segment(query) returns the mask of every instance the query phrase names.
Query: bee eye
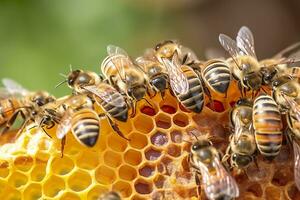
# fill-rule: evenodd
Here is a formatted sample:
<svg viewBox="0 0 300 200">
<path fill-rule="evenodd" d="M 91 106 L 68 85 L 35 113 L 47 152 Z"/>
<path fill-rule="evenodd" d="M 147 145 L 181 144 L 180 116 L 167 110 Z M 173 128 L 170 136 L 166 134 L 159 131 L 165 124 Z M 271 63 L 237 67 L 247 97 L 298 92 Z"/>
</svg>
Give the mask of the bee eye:
<svg viewBox="0 0 300 200">
<path fill-rule="evenodd" d="M 201 149 L 201 145 L 197 143 L 198 144 L 194 144 L 192 147 L 192 150 L 196 151 L 197 150 Z"/>
</svg>

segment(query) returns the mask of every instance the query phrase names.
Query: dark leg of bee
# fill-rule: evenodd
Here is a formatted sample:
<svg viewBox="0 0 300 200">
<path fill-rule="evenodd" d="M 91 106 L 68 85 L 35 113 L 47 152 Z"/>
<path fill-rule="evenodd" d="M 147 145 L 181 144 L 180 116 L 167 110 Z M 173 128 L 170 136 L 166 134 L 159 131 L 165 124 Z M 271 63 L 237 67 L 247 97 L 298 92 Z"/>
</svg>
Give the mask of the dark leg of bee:
<svg viewBox="0 0 300 200">
<path fill-rule="evenodd" d="M 64 149 L 66 142 L 66 136 L 64 136 L 61 140 L 61 158 L 63 158 L 64 153 Z"/>
<path fill-rule="evenodd" d="M 110 125 L 117 134 L 124 139 L 128 140 L 129 141 L 131 140 L 127 138 L 126 138 L 119 128 L 117 124 L 114 122 L 113 121 L 110 117 L 105 114 L 100 114 L 99 117 L 101 118 L 106 117 L 108 120 Z"/>
<path fill-rule="evenodd" d="M 145 98 L 141 98 L 144 100 L 148 103 L 149 106 L 153 108 L 153 105 Z"/>
<path fill-rule="evenodd" d="M 136 101 L 131 100 L 130 103 L 132 110 L 132 112 L 130 116 L 132 119 L 136 114 Z"/>
<path fill-rule="evenodd" d="M 151 99 L 156 96 L 157 92 L 155 88 L 151 87 L 152 88 L 148 87 L 147 86 L 147 91 L 146 89 L 147 94 Z M 151 94 L 154 93 L 154 95 Z"/>
<path fill-rule="evenodd" d="M 5 125 L 5 127 L 1 130 L 0 135 L 0 136 L 8 131 L 10 128 L 14 123 L 16 119 L 21 111 L 17 111 L 17 113 L 16 111 L 10 119 L 9 119 Z"/>
<path fill-rule="evenodd" d="M 230 144 L 229 144 L 226 150 L 225 154 L 222 158 L 222 162 L 223 164 L 226 163 L 227 163 L 227 162 L 230 157 L 230 150 L 231 152 Z"/>
<path fill-rule="evenodd" d="M 215 111 L 214 105 L 213 101 L 212 96 L 208 88 L 207 88 L 203 79 L 201 76 L 200 72 L 197 70 L 196 72 L 201 82 L 202 86 L 203 89 L 205 94 L 208 96 L 211 106 L 212 110 Z"/>
<path fill-rule="evenodd" d="M 199 178 L 199 177 L 197 172 L 195 176 L 195 181 L 197 186 L 197 190 L 198 198 L 202 197 L 201 196 L 201 182 Z"/>
<path fill-rule="evenodd" d="M 160 92 L 160 94 L 163 101 L 165 97 L 165 91 L 164 90 Z"/>
<path fill-rule="evenodd" d="M 244 97 L 242 84 L 240 83 L 242 82 L 238 81 L 238 86 L 242 99 Z"/>
<path fill-rule="evenodd" d="M 247 90 L 244 86 L 243 91 L 245 98 L 247 95 Z"/>
<path fill-rule="evenodd" d="M 21 126 L 19 130 L 15 136 L 14 138 L 17 139 L 23 131 L 26 126 L 28 125 L 29 121 L 33 121 L 31 119 L 27 119 L 25 120 L 25 117 L 24 119 L 25 121 L 24 121 Z"/>
</svg>

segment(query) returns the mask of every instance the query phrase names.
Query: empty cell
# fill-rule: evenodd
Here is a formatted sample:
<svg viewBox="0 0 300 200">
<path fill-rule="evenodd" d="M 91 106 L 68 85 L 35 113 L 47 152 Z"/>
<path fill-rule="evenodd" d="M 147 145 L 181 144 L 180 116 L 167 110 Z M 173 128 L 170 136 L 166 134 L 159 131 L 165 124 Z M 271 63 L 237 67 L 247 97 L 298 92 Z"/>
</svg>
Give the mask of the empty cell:
<svg viewBox="0 0 300 200">
<path fill-rule="evenodd" d="M 140 179 L 138 180 L 134 183 L 134 186 L 137 193 L 142 194 L 149 194 L 151 193 L 153 189 L 152 186 L 152 182 L 148 182 L 144 180 Z"/>
<path fill-rule="evenodd" d="M 119 152 L 125 152 L 123 151 L 127 148 L 128 142 L 127 140 L 123 138 L 116 134 L 111 134 L 107 140 L 107 146 L 113 150 Z"/>
<path fill-rule="evenodd" d="M 276 170 L 273 176 L 272 181 L 271 181 L 273 185 L 278 186 L 285 186 L 288 182 L 294 178 L 292 171 L 293 170 L 287 170 L 286 166 L 285 168 L 283 168 Z"/>
<path fill-rule="evenodd" d="M 293 183 L 286 187 L 287 193 L 287 195 L 290 199 L 295 200 L 293 199 L 297 200 L 300 199 L 300 192 L 297 188 L 295 184 Z"/>
<path fill-rule="evenodd" d="M 172 114 L 176 113 L 177 109 L 177 102 L 175 98 L 170 95 L 167 95 L 166 98 L 164 98 L 161 102 L 160 100 L 159 106 L 163 112 L 170 114 Z"/>
<path fill-rule="evenodd" d="M 87 200 L 99 200 L 99 196 L 104 193 L 109 191 L 108 190 L 108 189 L 104 187 L 99 185 L 95 185 L 91 190 L 90 189 L 87 195 Z"/>
<path fill-rule="evenodd" d="M 176 125 L 181 127 L 185 127 L 189 124 L 189 120 L 188 116 L 182 113 L 180 113 L 176 114 L 173 118 L 173 121 Z"/>
<path fill-rule="evenodd" d="M 111 169 L 105 166 L 100 166 L 96 169 L 95 173 L 95 177 L 98 183 L 106 185 L 110 185 L 111 184 L 115 181 L 116 177 L 115 172 Z"/>
<path fill-rule="evenodd" d="M 167 151 L 170 156 L 175 157 L 179 157 L 181 154 L 181 147 L 178 146 L 174 144 L 172 144 L 168 146 Z"/>
<path fill-rule="evenodd" d="M 254 182 L 250 184 L 247 189 L 247 192 L 249 192 L 256 196 L 257 197 L 261 197 L 263 195 L 263 191 L 261 186 L 258 182 Z"/>
<path fill-rule="evenodd" d="M 189 172 L 190 170 L 190 165 L 188 161 L 188 157 L 190 156 L 185 156 L 182 160 L 181 165 L 184 170 L 185 171 Z"/>
<path fill-rule="evenodd" d="M 154 175 L 155 171 L 155 167 L 153 165 L 145 164 L 141 167 L 140 166 L 139 173 L 140 175 L 145 177 L 149 177 L 153 175 Z"/>
<path fill-rule="evenodd" d="M 9 163 L 6 161 L 0 161 L 0 177 L 2 178 L 6 178 L 9 174 Z"/>
<path fill-rule="evenodd" d="M 111 167 L 115 168 L 119 166 L 121 164 L 122 160 L 121 155 L 112 151 L 109 150 L 105 152 L 104 155 L 104 160 L 105 164 Z"/>
<path fill-rule="evenodd" d="M 138 115 L 134 120 L 134 126 L 139 132 L 147 134 L 147 133 L 151 132 L 154 127 L 153 120 L 152 118 L 144 115 Z"/>
<path fill-rule="evenodd" d="M 54 174 L 61 175 L 65 175 L 71 172 L 72 171 L 74 167 L 74 165 L 73 161 L 67 156 L 65 154 L 63 158 L 59 157 L 53 159 L 51 163 L 51 167 Z"/>
<path fill-rule="evenodd" d="M 42 188 L 40 184 L 36 183 L 32 183 L 28 185 L 25 189 L 23 193 L 23 199 L 37 200 L 41 198 L 42 196 Z"/>
<path fill-rule="evenodd" d="M 157 127 L 165 129 L 169 129 L 171 126 L 171 118 L 168 116 L 164 114 L 160 113 L 155 119 Z"/>
<path fill-rule="evenodd" d="M 124 155 L 124 158 L 125 162 L 131 165 L 136 165 L 140 164 L 140 163 L 142 160 L 142 156 L 140 152 L 138 151 L 136 151 L 132 149 L 128 150 Z"/>
<path fill-rule="evenodd" d="M 57 176 L 53 175 L 46 180 L 46 181 L 43 186 L 43 194 L 47 196 L 52 198 L 58 196 L 61 191 L 62 193 L 65 189 L 65 183 L 64 179 L 61 178 Z"/>
<path fill-rule="evenodd" d="M 280 196 L 281 190 L 277 187 L 269 186 L 265 188 L 265 196 L 266 200 L 278 200 L 282 199 L 280 198 L 281 194 Z"/>
<path fill-rule="evenodd" d="M 129 138 L 130 139 L 129 143 L 131 146 L 132 147 L 138 149 L 143 149 L 146 145 L 147 147 L 148 141 L 146 136 L 139 133 L 134 132 L 132 133 L 131 134 Z"/>
<path fill-rule="evenodd" d="M 172 142 L 177 143 L 181 143 L 182 141 L 182 136 L 183 138 L 182 133 L 182 132 L 178 130 L 174 130 L 170 133 Z"/>
<path fill-rule="evenodd" d="M 174 171 L 178 169 L 178 166 L 177 165 L 173 165 L 175 164 L 171 161 L 174 160 L 168 156 L 164 156 L 161 160 L 161 162 L 164 167 L 165 173 L 169 175 L 171 175 Z"/>
<path fill-rule="evenodd" d="M 1 193 L 0 194 L 2 194 L 2 197 L 1 199 L 10 200 L 21 200 L 22 198 L 20 191 L 19 192 L 16 188 L 12 187 L 5 187 L 5 191 L 4 189 L 3 193 Z M 3 198 L 4 197 L 6 198 Z"/>
<path fill-rule="evenodd" d="M 95 169 L 98 166 L 99 162 L 99 156 L 96 152 L 90 151 L 83 151 L 78 157 L 76 161 L 78 167 L 89 170 Z"/>
<path fill-rule="evenodd" d="M 168 136 L 164 133 L 160 131 L 159 131 L 155 133 L 151 136 L 151 143 L 154 145 L 158 146 L 162 146 L 168 143 Z"/>
<path fill-rule="evenodd" d="M 154 178 L 154 183 L 155 187 L 159 189 L 163 188 L 165 183 L 166 179 L 163 175 L 160 174 L 158 175 Z"/>
<path fill-rule="evenodd" d="M 29 156 L 19 156 L 14 159 L 14 164 L 18 170 L 25 171 L 27 171 L 31 169 L 33 165 L 33 158 Z"/>
<path fill-rule="evenodd" d="M 31 180 L 34 181 L 39 182 L 43 180 L 46 174 L 46 166 L 48 166 L 44 163 L 40 163 L 36 165 L 35 166 L 32 170 L 31 173 Z"/>
<path fill-rule="evenodd" d="M 131 185 L 128 183 L 123 181 L 119 181 L 117 182 L 112 186 L 112 190 L 115 191 L 119 192 L 123 198 L 126 198 L 131 196 L 132 192 Z"/>
<path fill-rule="evenodd" d="M 60 200 L 81 200 L 81 198 L 77 195 L 75 193 L 67 192 L 65 193 L 61 196 Z"/>
<path fill-rule="evenodd" d="M 120 167 L 119 170 L 119 177 L 124 180 L 131 181 L 135 179 L 137 175 L 136 169 L 128 165 L 124 165 Z"/>
<path fill-rule="evenodd" d="M 142 106 L 140 110 L 141 112 L 142 113 L 146 115 L 152 116 L 156 115 L 156 113 L 157 111 L 152 107 L 145 105 L 143 106 Z"/>
<path fill-rule="evenodd" d="M 145 155 L 146 159 L 152 161 L 156 160 L 161 156 L 161 152 L 160 151 L 155 149 L 151 147 L 149 148 L 145 151 Z"/>
<path fill-rule="evenodd" d="M 11 174 L 8 179 L 8 183 L 12 186 L 18 188 L 25 185 L 25 183 L 26 185 L 28 180 L 27 176 L 22 173 L 19 172 L 15 172 Z"/>
<path fill-rule="evenodd" d="M 90 186 L 91 182 L 92 181 L 90 175 L 86 172 L 81 170 L 77 170 L 79 171 L 76 171 L 70 176 L 68 180 L 68 184 L 71 190 L 78 192 L 84 190 Z"/>
</svg>

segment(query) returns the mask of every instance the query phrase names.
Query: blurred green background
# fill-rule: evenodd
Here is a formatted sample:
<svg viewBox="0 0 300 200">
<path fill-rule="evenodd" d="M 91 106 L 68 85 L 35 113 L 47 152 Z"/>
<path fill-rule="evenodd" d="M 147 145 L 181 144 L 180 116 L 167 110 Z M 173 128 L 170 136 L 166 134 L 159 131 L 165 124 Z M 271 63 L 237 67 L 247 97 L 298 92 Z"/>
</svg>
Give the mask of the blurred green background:
<svg viewBox="0 0 300 200">
<path fill-rule="evenodd" d="M 33 1 L 1 0 L 0 5 L 0 78 L 7 77 L 13 78 L 31 90 L 45 89 L 58 96 L 67 94 L 71 91 L 65 86 L 55 89 L 55 85 L 62 80 L 58 73 L 68 73 L 70 64 L 74 67 L 99 72 L 99 65 L 106 54 L 106 45 L 115 44 L 127 50 L 130 55 L 137 56 L 142 53 L 145 48 L 152 47 L 158 42 L 165 39 L 178 39 L 184 44 L 195 50 L 202 59 L 206 49 L 213 48 L 220 48 L 216 37 L 222 32 L 234 37 L 240 26 L 247 25 L 253 30 L 255 36 L 257 53 L 261 57 L 270 56 L 286 46 L 299 40 L 299 2 L 295 0 L 288 1 L 272 0 L 261 1 L 257 0 L 249 1 L 230 0 L 226 1 L 210 0 L 169 0 L 165 1 L 149 0 L 144 1 L 132 0 L 123 1 L 119 0 L 92 0 L 88 1 L 78 0 L 45 0 Z"/>
</svg>

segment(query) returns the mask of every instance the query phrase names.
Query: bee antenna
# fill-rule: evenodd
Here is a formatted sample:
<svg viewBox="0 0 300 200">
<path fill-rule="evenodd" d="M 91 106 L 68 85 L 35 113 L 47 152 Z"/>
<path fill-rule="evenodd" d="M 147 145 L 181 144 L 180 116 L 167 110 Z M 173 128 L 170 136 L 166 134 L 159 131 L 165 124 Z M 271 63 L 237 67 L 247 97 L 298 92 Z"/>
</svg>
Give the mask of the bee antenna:
<svg viewBox="0 0 300 200">
<path fill-rule="evenodd" d="M 56 88 L 63 84 L 67 82 L 67 80 L 65 80 L 61 82 L 56 85 L 55 88 Z"/>
<path fill-rule="evenodd" d="M 197 139 L 195 140 L 199 140 L 199 139 L 196 135 L 195 133 L 191 132 L 190 133 Z"/>
<path fill-rule="evenodd" d="M 63 74 L 64 73 L 59 73 L 59 75 L 65 78 L 67 78 L 67 75 Z"/>
<path fill-rule="evenodd" d="M 70 72 L 72 72 L 73 71 L 72 66 L 70 63 L 69 68 L 70 68 Z"/>
</svg>

